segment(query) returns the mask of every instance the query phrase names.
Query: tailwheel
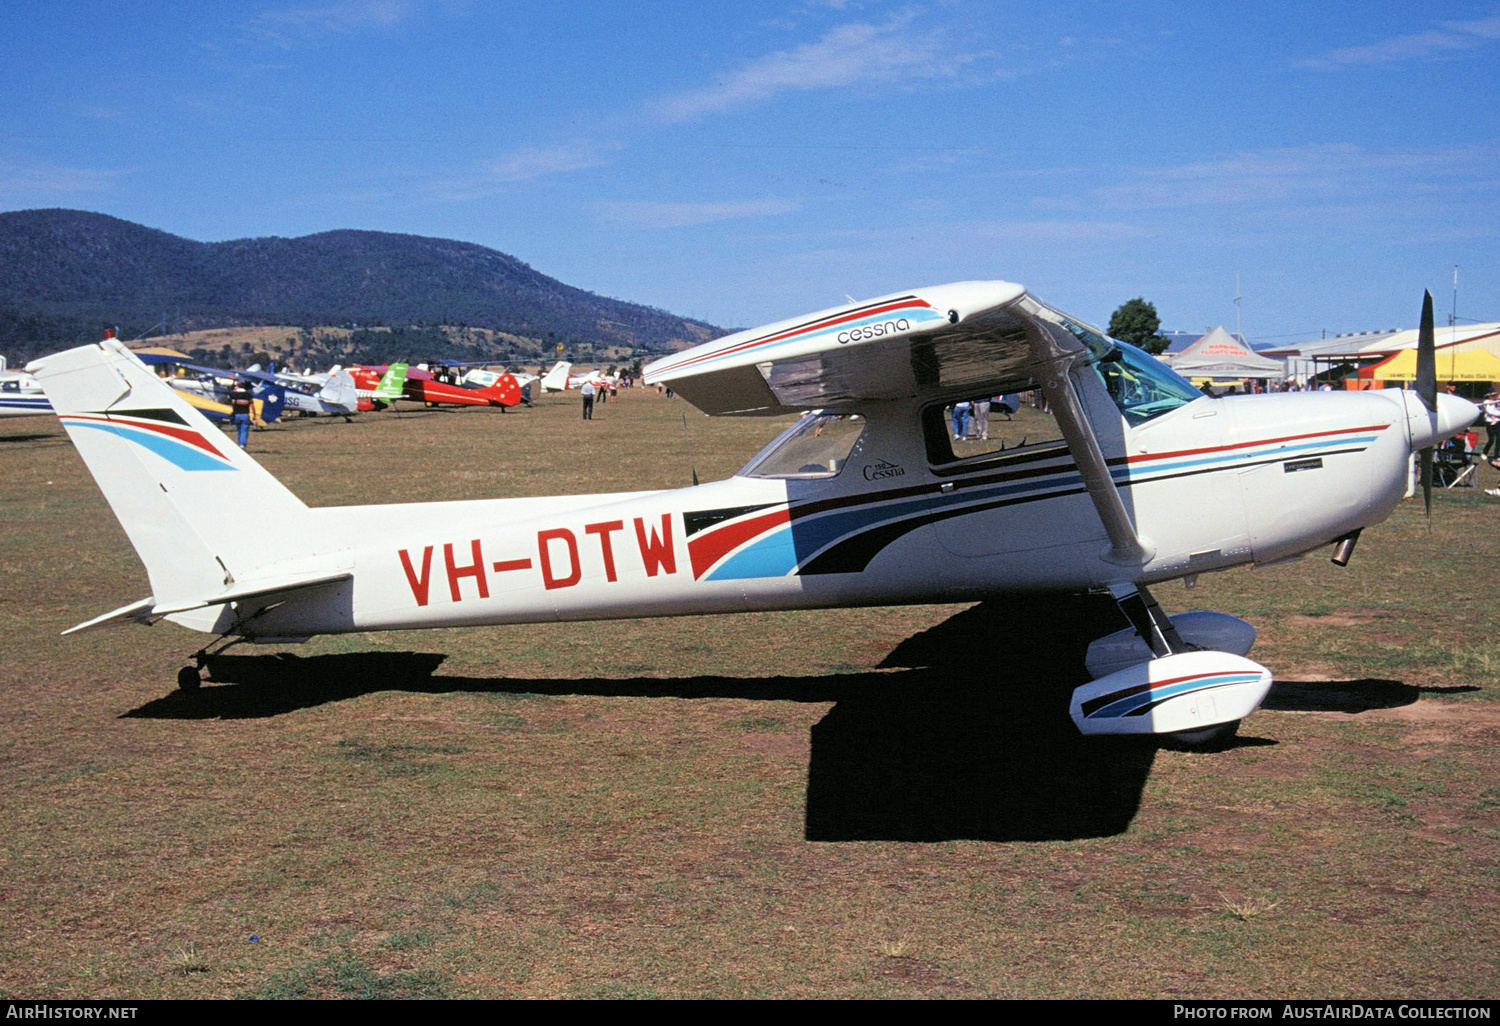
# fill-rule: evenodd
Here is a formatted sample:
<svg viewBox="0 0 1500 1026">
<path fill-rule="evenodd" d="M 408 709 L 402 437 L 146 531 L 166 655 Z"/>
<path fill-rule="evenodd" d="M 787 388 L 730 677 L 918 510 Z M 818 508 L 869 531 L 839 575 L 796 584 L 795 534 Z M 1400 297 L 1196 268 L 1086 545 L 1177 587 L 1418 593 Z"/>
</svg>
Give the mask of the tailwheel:
<svg viewBox="0 0 1500 1026">
<path fill-rule="evenodd" d="M 179 689 L 183 691 L 195 691 L 201 687 L 201 670 L 198 665 L 180 667 L 177 676 L 177 684 Z"/>
</svg>

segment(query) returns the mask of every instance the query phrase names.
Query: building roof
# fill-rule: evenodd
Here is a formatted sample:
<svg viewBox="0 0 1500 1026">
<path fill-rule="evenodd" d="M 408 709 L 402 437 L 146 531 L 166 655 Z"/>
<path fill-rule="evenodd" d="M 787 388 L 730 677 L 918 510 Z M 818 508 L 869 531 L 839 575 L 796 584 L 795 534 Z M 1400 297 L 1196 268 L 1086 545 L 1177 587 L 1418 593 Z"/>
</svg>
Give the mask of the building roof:
<svg viewBox="0 0 1500 1026">
<path fill-rule="evenodd" d="M 1331 338 L 1263 351 L 1266 356 L 1327 360 L 1348 359 L 1354 361 L 1416 348 L 1418 328 L 1370 332 L 1341 334 Z M 1500 355 L 1500 321 L 1466 325 L 1437 327 L 1434 340 L 1440 349 L 1446 346 L 1476 344 Z"/>
</svg>

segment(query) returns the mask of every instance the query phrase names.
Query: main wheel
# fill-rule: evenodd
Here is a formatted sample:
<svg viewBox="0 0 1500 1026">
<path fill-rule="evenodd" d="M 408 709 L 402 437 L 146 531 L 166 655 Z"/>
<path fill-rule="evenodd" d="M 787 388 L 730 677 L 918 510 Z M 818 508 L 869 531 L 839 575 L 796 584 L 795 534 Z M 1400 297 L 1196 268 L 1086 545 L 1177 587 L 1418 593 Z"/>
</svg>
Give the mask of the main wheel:
<svg viewBox="0 0 1500 1026">
<path fill-rule="evenodd" d="M 177 678 L 178 688 L 183 691 L 195 691 L 201 686 L 200 670 L 195 666 L 184 666 L 178 671 Z"/>
<path fill-rule="evenodd" d="M 1194 730 L 1176 732 L 1162 735 L 1162 741 L 1169 747 L 1187 750 L 1210 750 L 1225 747 L 1237 734 L 1241 721 L 1236 720 L 1227 723 Z"/>
</svg>

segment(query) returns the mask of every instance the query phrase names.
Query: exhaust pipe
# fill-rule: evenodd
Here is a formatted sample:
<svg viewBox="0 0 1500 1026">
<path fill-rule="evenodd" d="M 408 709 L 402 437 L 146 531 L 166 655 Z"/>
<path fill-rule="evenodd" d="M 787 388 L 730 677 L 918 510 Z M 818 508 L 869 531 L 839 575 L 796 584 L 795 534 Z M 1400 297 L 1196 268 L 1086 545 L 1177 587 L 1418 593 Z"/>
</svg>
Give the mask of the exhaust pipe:
<svg viewBox="0 0 1500 1026">
<path fill-rule="evenodd" d="M 1340 567 L 1347 567 L 1360 536 L 1362 529 L 1358 529 L 1335 540 L 1335 551 L 1331 558 L 1333 564 Z"/>
</svg>

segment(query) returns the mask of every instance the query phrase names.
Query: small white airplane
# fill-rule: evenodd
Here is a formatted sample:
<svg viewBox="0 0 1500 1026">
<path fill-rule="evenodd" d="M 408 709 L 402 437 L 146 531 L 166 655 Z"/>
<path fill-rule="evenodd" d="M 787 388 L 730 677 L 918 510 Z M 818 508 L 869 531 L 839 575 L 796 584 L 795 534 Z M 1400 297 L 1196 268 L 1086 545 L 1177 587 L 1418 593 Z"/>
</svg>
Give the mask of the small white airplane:
<svg viewBox="0 0 1500 1026">
<path fill-rule="evenodd" d="M 506 371 L 494 371 L 482 368 L 472 368 L 465 373 L 460 382 L 467 387 L 486 388 L 494 386 L 504 375 Z M 524 389 L 532 382 L 538 380 L 538 376 L 522 372 L 509 372 L 515 380 L 518 387 Z"/>
<path fill-rule="evenodd" d="M 320 374 L 305 373 L 301 374 L 275 369 L 266 372 L 256 363 L 234 375 L 258 381 L 274 382 L 285 387 L 285 408 L 299 413 L 339 415 L 348 419 L 358 412 L 359 398 L 354 380 L 350 373 L 335 365 L 328 372 Z"/>
<path fill-rule="evenodd" d="M 917 289 L 740 332 L 654 362 L 644 372 L 710 415 L 804 415 L 728 481 L 654 492 L 309 509 L 114 341 L 76 348 L 30 365 L 145 564 L 154 594 L 71 629 L 165 619 L 228 641 L 283 643 L 343 632 L 866 605 L 957 602 L 1030 592 L 1109 590 L 1134 628 L 1096 640 L 1087 653 L 1092 682 L 1074 689 L 1070 714 L 1083 734 L 1166 734 L 1197 742 L 1230 733 L 1267 695 L 1272 673 L 1246 657 L 1256 635 L 1250 624 L 1217 612 L 1164 615 L 1148 586 L 1234 566 L 1279 562 L 1331 544 L 1346 563 L 1361 530 L 1384 519 L 1404 496 L 1409 459 L 1472 422 L 1477 408 L 1424 382 L 1419 392 L 1281 393 L 1210 399 L 1148 355 L 1042 303 L 1019 285 L 991 280 Z M 1048 401 L 1054 435 L 978 445 L 955 439 L 946 409 L 965 399 L 1038 390 Z M 197 687 L 204 652 L 178 676 L 182 688 Z"/>
<path fill-rule="evenodd" d="M 544 375 L 540 379 L 540 386 L 543 391 L 548 392 L 566 391 L 569 387 L 572 363 L 564 361 L 559 361 Z"/>
<path fill-rule="evenodd" d="M 43 415 L 52 415 L 54 411 L 42 388 L 33 376 L 24 372 L 5 370 L 4 360 L 0 357 L 0 418 Z"/>
<path fill-rule="evenodd" d="M 559 361 L 540 379 L 542 390 L 554 392 L 580 388 L 586 383 L 593 383 L 596 387 L 618 381 L 618 375 L 611 377 L 596 369 L 575 375 L 571 362 Z"/>
</svg>

